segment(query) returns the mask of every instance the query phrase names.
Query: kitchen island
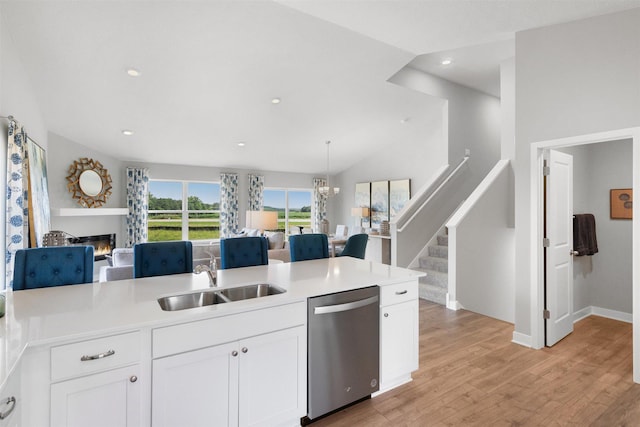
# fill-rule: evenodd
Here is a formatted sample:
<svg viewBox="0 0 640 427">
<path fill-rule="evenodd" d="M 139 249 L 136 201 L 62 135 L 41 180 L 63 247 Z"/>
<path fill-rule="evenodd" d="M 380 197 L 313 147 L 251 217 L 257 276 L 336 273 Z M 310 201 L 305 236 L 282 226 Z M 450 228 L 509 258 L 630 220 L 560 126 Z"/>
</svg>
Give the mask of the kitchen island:
<svg viewBox="0 0 640 427">
<path fill-rule="evenodd" d="M 51 420 L 51 425 L 74 425 L 95 416 L 96 411 L 105 410 L 105 415 L 121 416 L 121 425 L 172 425 L 171 416 L 184 421 L 171 390 L 180 390 L 188 402 L 211 399 L 220 404 L 204 403 L 203 413 L 215 414 L 228 425 L 292 425 L 306 414 L 306 299 L 311 297 L 376 285 L 381 287 L 381 342 L 381 392 L 410 379 L 411 371 L 417 369 L 417 280 L 423 273 L 345 257 L 219 271 L 217 290 L 257 283 L 271 283 L 287 291 L 281 294 L 176 311 L 163 311 L 156 300 L 160 297 L 199 291 L 211 287 L 207 275 L 186 274 L 13 292 L 8 292 L 6 316 L 0 320 L 3 335 L 0 339 L 0 399 L 16 396 L 16 409 L 6 425 L 43 425 Z M 405 339 L 404 347 L 399 350 L 399 339 Z M 192 414 L 194 422 L 203 420 Z M 400 319 L 384 325 L 385 320 Z M 219 387 L 210 389 L 213 382 Z"/>
</svg>

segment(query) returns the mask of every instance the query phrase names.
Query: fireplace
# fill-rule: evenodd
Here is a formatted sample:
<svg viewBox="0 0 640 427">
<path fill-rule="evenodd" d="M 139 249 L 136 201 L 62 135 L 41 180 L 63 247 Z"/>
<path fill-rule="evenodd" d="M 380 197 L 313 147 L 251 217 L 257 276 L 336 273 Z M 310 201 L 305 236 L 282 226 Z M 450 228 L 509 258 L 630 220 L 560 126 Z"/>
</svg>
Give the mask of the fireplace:
<svg viewBox="0 0 640 427">
<path fill-rule="evenodd" d="M 94 248 L 94 260 L 97 261 L 106 259 L 106 255 L 111 255 L 112 251 L 115 247 L 116 243 L 116 234 L 105 234 L 101 235 L 74 237 L 67 238 L 70 245 L 92 245 Z"/>
</svg>

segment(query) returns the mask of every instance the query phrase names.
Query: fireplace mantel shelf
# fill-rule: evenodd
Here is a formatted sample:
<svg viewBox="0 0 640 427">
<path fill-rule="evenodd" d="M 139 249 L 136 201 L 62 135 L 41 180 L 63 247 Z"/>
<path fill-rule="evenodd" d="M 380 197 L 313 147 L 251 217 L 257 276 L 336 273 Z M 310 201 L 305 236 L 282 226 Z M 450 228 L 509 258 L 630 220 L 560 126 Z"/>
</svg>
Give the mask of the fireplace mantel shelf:
<svg viewBox="0 0 640 427">
<path fill-rule="evenodd" d="M 51 208 L 51 216 L 96 216 L 119 215 L 128 215 L 128 208 Z"/>
</svg>

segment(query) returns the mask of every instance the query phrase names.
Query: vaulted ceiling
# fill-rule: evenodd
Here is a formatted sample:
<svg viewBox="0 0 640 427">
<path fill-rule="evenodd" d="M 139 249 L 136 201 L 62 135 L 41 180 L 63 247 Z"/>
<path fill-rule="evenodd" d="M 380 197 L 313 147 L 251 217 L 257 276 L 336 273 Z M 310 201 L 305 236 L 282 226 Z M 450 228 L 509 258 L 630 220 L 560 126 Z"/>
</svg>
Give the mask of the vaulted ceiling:
<svg viewBox="0 0 640 427">
<path fill-rule="evenodd" d="M 513 55 L 513 37 L 517 31 L 640 6 L 637 0 L 604 0 L 526 1 L 490 0 L 268 1 L 49 1 L 2 1 L 2 18 L 34 89 L 48 130 L 123 160 L 312 173 L 324 173 L 326 165 L 326 140 L 331 140 L 332 173 L 346 169 L 366 153 L 377 152 L 401 140 L 421 138 L 429 115 L 437 112 L 439 101 L 386 81 L 406 64 L 498 97 L 500 61 Z M 139 78 L 126 74 L 130 67 L 140 71 Z M 439 61 L 447 56 L 454 61 L 446 68 Z M 133 131 L 133 136 L 122 135 L 124 129 Z"/>
</svg>

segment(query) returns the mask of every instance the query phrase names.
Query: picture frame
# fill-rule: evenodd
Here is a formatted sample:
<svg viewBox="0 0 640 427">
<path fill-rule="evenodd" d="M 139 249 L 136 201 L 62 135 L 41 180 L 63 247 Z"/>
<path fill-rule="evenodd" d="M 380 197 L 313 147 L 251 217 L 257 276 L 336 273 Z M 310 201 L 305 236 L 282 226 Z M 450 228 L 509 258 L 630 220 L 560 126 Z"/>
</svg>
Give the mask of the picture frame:
<svg viewBox="0 0 640 427">
<path fill-rule="evenodd" d="M 377 181 L 371 183 L 371 227 L 374 228 L 379 229 L 382 221 L 389 221 L 389 181 Z"/>
<path fill-rule="evenodd" d="M 411 196 L 410 185 L 410 179 L 403 179 L 401 180 L 393 180 L 389 182 L 389 212 L 390 220 L 394 218 L 402 209 L 409 200 Z"/>
<path fill-rule="evenodd" d="M 610 219 L 632 219 L 633 207 L 633 189 L 629 188 L 624 189 L 610 189 Z"/>
<path fill-rule="evenodd" d="M 371 182 L 366 182 L 364 183 L 356 183 L 355 188 L 355 207 L 365 207 L 369 209 L 370 215 L 361 219 L 362 227 L 369 228 L 371 225 Z"/>
<path fill-rule="evenodd" d="M 48 189 L 48 180 L 46 164 L 46 154 L 45 150 L 29 137 L 27 137 L 26 151 L 27 169 L 28 178 L 29 244 L 30 247 L 43 247 L 43 236 L 50 230 L 50 223 L 51 219 Z"/>
</svg>

